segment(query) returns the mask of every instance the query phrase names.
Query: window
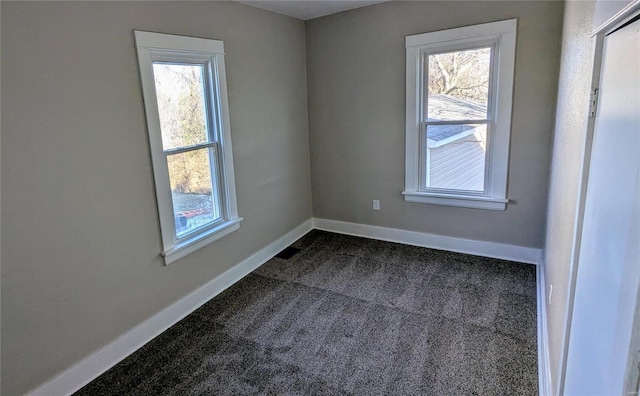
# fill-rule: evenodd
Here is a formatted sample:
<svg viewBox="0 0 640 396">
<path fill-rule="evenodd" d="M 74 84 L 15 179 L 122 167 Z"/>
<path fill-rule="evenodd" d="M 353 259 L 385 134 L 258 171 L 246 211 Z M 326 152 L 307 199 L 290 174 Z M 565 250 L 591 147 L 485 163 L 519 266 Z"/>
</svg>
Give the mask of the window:
<svg viewBox="0 0 640 396">
<path fill-rule="evenodd" d="M 238 218 L 225 75 L 223 41 L 135 31 L 136 43 L 144 100 L 162 237 L 165 264 L 169 264 L 200 248 L 237 230 L 242 219 Z"/>
<path fill-rule="evenodd" d="M 410 36 L 406 36 L 406 150 L 405 201 L 496 210 L 505 210 L 508 200 L 506 196 L 514 66 L 515 60 L 516 19 Z"/>
</svg>

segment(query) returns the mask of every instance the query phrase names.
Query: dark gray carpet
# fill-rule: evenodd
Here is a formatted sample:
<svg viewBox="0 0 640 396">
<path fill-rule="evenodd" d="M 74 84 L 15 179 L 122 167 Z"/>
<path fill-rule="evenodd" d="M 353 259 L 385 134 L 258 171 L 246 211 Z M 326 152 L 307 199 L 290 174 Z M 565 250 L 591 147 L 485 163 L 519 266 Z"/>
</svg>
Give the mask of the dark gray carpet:
<svg viewBox="0 0 640 396">
<path fill-rule="evenodd" d="M 536 318 L 535 266 L 346 236 L 314 230 L 292 245 L 302 250 L 287 260 L 273 259 L 215 298 L 79 391 L 77 395 L 162 395 L 291 394 L 428 395 L 537 395 Z"/>
</svg>

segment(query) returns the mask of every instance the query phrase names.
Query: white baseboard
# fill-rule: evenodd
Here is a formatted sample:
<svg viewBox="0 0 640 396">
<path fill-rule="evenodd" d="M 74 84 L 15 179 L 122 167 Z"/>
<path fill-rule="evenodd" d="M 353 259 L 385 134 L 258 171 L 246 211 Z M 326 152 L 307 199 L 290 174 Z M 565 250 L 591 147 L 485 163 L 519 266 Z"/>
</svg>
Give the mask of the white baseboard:
<svg viewBox="0 0 640 396">
<path fill-rule="evenodd" d="M 531 248 L 481 241 L 463 239 L 403 230 L 323 219 L 315 218 L 308 220 L 235 266 L 140 324 L 107 345 L 43 384 L 27 395 L 69 395 L 78 390 L 121 361 L 183 318 L 263 264 L 275 255 L 314 228 L 327 231 L 419 246 L 527 263 L 537 264 L 540 258 L 540 250 Z M 540 289 L 538 293 L 539 325 L 539 337 L 541 332 L 540 298 Z M 548 372 L 548 357 L 545 357 L 545 371 L 540 368 L 540 373 Z M 546 336 L 546 316 L 544 316 L 544 327 Z M 546 337 L 544 337 L 544 351 L 546 351 Z M 542 391 L 541 385 L 541 395 L 551 395 Z M 542 343 L 539 339 L 539 348 Z"/>
<path fill-rule="evenodd" d="M 540 249 L 483 241 L 465 239 L 418 232 L 346 222 L 316 218 L 313 221 L 314 228 L 338 233 L 418 246 L 494 258 L 526 263 L 537 265 L 540 260 Z"/>
<path fill-rule="evenodd" d="M 304 235 L 312 229 L 313 220 L 309 219 L 294 229 L 198 289 L 161 311 L 104 347 L 32 391 L 28 395 L 68 395 L 78 390 L 134 352 L 173 325 L 270 259 L 275 255 Z"/>
<path fill-rule="evenodd" d="M 542 256 L 541 260 L 537 268 L 537 333 L 538 355 L 538 364 L 539 396 L 552 396 L 551 377 L 551 373 L 549 361 L 549 353 L 548 334 L 546 310 L 546 287 L 544 273 L 544 264 Z"/>
</svg>

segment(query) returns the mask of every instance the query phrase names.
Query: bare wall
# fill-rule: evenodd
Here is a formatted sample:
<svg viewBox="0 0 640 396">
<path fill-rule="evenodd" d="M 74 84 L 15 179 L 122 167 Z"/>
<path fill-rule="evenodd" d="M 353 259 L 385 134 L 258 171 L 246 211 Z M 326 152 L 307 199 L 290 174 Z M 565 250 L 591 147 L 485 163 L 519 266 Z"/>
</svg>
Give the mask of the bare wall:
<svg viewBox="0 0 640 396">
<path fill-rule="evenodd" d="M 596 40 L 589 38 L 592 28 L 595 3 L 583 1 L 570 1 L 565 3 L 564 24 L 559 85 L 558 89 L 557 114 L 554 134 L 546 234 L 544 260 L 544 269 L 548 296 L 553 286 L 551 305 L 547 299 L 547 314 L 550 366 L 552 377 L 552 389 L 556 389 L 562 348 L 566 306 L 569 292 L 571 260 L 578 195 L 581 180 L 582 158 L 587 130 L 589 92 L 590 92 Z"/>
<path fill-rule="evenodd" d="M 312 20 L 306 22 L 313 209 L 315 217 L 538 248 L 543 245 L 552 131 L 556 96 L 563 6 L 561 2 L 515 1 L 475 2 L 398 2 L 394 1 Z M 505 212 L 448 207 L 404 202 L 401 193 L 404 187 L 405 54 L 404 37 L 408 35 L 500 20 L 518 17 L 518 30 L 508 196 L 512 201 Z M 381 211 L 372 211 L 372 199 L 381 199 Z"/>
<path fill-rule="evenodd" d="M 236 3 L 182 2 L 2 2 L 2 237 L 2 394 L 12 395 L 26 392 L 75 363 L 268 244 L 311 217 L 304 22 Z M 166 268 L 158 255 L 161 246 L 142 99 L 134 47 L 133 29 L 224 39 L 239 212 L 245 218 L 239 231 Z"/>
</svg>

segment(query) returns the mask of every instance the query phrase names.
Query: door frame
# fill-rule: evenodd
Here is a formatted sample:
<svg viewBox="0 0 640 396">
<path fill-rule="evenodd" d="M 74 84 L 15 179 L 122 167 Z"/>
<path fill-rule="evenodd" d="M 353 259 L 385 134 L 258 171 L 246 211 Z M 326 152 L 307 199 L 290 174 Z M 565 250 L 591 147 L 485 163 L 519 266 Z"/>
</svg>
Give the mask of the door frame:
<svg viewBox="0 0 640 396">
<path fill-rule="evenodd" d="M 587 189 L 588 184 L 597 109 L 595 115 L 589 115 L 583 148 L 575 218 L 569 272 L 568 298 L 565 308 L 565 319 L 557 378 L 558 378 L 554 395 L 564 395 L 566 368 L 571 330 L 575 292 L 583 230 Z M 611 33 L 635 17 L 640 13 L 640 0 L 634 0 L 604 23 L 593 30 L 591 36 L 594 40 L 595 47 L 591 83 L 591 90 L 599 89 L 604 49 L 604 40 L 607 34 Z"/>
</svg>

